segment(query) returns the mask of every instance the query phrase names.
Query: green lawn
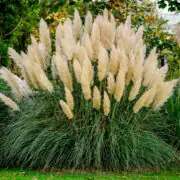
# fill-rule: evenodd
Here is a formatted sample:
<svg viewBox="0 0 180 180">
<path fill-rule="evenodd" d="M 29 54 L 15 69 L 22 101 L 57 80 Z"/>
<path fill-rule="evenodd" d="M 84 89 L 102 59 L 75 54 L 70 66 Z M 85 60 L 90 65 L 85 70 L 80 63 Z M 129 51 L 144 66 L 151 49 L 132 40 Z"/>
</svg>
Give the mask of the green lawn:
<svg viewBox="0 0 180 180">
<path fill-rule="evenodd" d="M 118 174 L 114 174 L 94 173 L 76 173 L 56 172 L 51 173 L 49 172 L 26 171 L 21 170 L 0 170 L 0 180 L 46 180 L 44 179 L 51 180 L 99 180 L 116 180 L 121 179 L 140 180 L 142 179 L 149 180 L 153 179 L 158 180 L 176 180 L 180 179 L 180 172 L 175 171 L 168 171 L 156 173 L 134 173 L 124 174 L 126 173 Z"/>
</svg>

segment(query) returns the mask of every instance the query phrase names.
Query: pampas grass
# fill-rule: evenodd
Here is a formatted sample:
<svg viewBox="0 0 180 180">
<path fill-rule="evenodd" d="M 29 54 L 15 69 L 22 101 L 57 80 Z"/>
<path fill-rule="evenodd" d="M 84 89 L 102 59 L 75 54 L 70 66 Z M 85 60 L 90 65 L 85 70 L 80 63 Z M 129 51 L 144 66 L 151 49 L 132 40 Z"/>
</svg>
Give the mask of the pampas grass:
<svg viewBox="0 0 180 180">
<path fill-rule="evenodd" d="M 17 104 L 9 98 L 1 93 L 0 94 L 0 99 L 8 106 L 13 110 L 15 111 L 19 111 L 19 108 Z"/>
<path fill-rule="evenodd" d="M 10 150 L 5 145 L 7 152 L 7 161 L 13 163 L 17 161 L 16 165 L 22 164 L 23 167 L 34 167 L 53 168 L 51 167 L 109 170 L 115 170 L 137 168 L 144 166 L 160 166 L 176 159 L 176 155 L 172 148 L 163 141 L 157 137 L 151 129 L 151 121 L 155 121 L 154 117 L 161 117 L 159 110 L 172 94 L 178 80 L 169 81 L 165 81 L 167 71 L 167 67 L 158 68 L 156 49 L 152 50 L 149 56 L 145 57 L 146 49 L 142 39 L 143 33 L 143 26 L 136 31 L 131 28 L 131 20 L 129 16 L 126 22 L 117 26 L 115 22 L 114 17 L 105 10 L 102 15 L 98 15 L 94 21 L 90 12 L 86 15 L 84 27 L 77 9 L 74 15 L 74 20 L 68 19 L 62 24 L 59 24 L 56 31 L 55 47 L 55 51 L 51 52 L 51 43 L 48 26 L 45 21 L 41 19 L 40 24 L 40 42 L 38 42 L 32 37 L 32 43 L 28 48 L 26 52 L 19 54 L 13 49 L 9 49 L 9 53 L 20 70 L 21 76 L 20 78 L 13 74 L 3 67 L 0 71 L 3 77 L 11 87 L 13 95 L 17 98 L 17 105 L 21 111 L 17 116 L 14 116 L 14 121 L 8 126 L 9 130 L 13 129 L 11 133 L 6 135 L 5 144 L 9 144 Z M 25 82 L 26 85 L 22 93 L 20 90 L 20 82 Z M 50 79 L 49 69 L 50 67 L 53 75 L 53 80 Z"/>
</svg>

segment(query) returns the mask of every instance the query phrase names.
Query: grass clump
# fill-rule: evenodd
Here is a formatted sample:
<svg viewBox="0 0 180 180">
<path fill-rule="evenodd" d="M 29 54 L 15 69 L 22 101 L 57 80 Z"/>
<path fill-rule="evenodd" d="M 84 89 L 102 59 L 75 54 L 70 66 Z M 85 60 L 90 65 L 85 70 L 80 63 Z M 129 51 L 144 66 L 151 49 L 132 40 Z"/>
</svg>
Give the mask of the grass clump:
<svg viewBox="0 0 180 180">
<path fill-rule="evenodd" d="M 40 25 L 40 43 L 32 36 L 32 43 L 28 48 L 27 52 L 19 54 L 12 48 L 9 49 L 9 54 L 19 68 L 22 78 L 20 78 L 4 67 L 0 71 L 1 75 L 8 83 L 11 86 L 13 94 L 13 101 L 6 98 L 1 98 L 15 113 L 11 121 L 4 127 L 5 133 L 2 140 L 5 160 L 3 166 L 10 167 L 43 168 L 68 168 L 86 170 L 109 170 L 113 171 L 128 170 L 135 168 L 148 167 L 160 167 L 178 160 L 175 150 L 161 139 L 153 130 L 160 124 L 156 121 L 163 117 L 159 110 L 171 95 L 178 80 L 165 81 L 165 77 L 167 72 L 167 66 L 158 69 L 156 49 L 152 50 L 149 56 L 145 57 L 145 47 L 142 40 L 143 30 L 141 26 L 136 33 L 131 27 L 131 21 L 129 17 L 124 24 L 116 25 L 113 15 L 109 15 L 107 10 L 104 10 L 103 16 L 99 15 L 94 21 L 90 12 L 87 13 L 85 24 L 83 27 L 78 11 L 75 11 L 74 20 L 67 19 L 63 24 L 60 23 L 57 28 L 55 46 L 56 50 L 53 56 L 52 47 L 49 30 L 45 21 L 41 18 Z"/>
</svg>

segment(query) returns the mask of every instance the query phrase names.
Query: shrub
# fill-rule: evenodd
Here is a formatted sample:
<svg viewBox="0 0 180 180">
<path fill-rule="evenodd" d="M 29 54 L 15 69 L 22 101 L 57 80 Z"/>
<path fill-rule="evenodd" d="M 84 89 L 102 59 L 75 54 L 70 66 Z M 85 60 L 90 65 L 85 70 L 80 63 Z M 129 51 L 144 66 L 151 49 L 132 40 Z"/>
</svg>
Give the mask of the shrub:
<svg viewBox="0 0 180 180">
<path fill-rule="evenodd" d="M 56 49 L 53 55 L 49 30 L 45 21 L 41 18 L 40 25 L 40 42 L 37 42 L 35 38 L 31 36 L 32 44 L 28 46 L 27 52 L 19 54 L 13 49 L 9 47 L 9 54 L 19 68 L 23 79 L 20 78 L 4 67 L 0 71 L 1 75 L 8 83 L 11 87 L 17 106 L 14 106 L 14 100 L 10 106 L 14 111 L 20 109 L 20 112 L 17 111 L 12 120 L 8 125 L 3 139 L 4 156 L 7 158 L 5 164 L 9 166 L 36 168 L 54 168 L 52 167 L 83 169 L 117 170 L 145 167 L 159 167 L 177 160 L 176 154 L 172 147 L 168 145 L 154 134 L 151 126 L 153 121 L 160 120 L 161 114 L 159 110 L 171 95 L 177 80 L 167 81 L 164 80 L 167 72 L 167 67 L 158 68 L 156 49 L 153 49 L 148 57 L 145 57 L 146 50 L 142 40 L 143 32 L 143 27 L 141 27 L 135 32 L 131 27 L 131 21 L 129 17 L 125 23 L 117 26 L 113 15 L 108 16 L 108 11 L 104 9 L 103 16 L 98 15 L 94 21 L 90 12 L 88 12 L 85 18 L 85 25 L 83 26 L 78 11 L 75 11 L 73 22 L 68 18 L 63 24 L 59 24 L 56 30 L 55 45 Z M 7 105 L 11 100 L 2 98 Z"/>
</svg>

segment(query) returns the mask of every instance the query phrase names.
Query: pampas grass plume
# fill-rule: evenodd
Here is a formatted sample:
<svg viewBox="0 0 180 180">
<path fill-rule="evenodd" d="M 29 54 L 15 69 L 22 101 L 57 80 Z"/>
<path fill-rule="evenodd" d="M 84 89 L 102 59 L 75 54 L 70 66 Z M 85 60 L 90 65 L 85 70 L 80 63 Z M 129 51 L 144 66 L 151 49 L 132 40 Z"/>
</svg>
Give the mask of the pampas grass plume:
<svg viewBox="0 0 180 180">
<path fill-rule="evenodd" d="M 115 100 L 119 102 L 121 99 L 123 95 L 125 86 L 125 75 L 124 71 L 120 69 L 118 73 L 116 78 L 116 82 L 114 96 Z"/>
<path fill-rule="evenodd" d="M 78 60 L 74 59 L 73 62 L 73 67 L 76 79 L 78 83 L 81 83 L 81 75 L 82 69 L 80 64 Z"/>
<path fill-rule="evenodd" d="M 42 19 L 40 21 L 40 30 L 39 28 L 40 32 L 40 39 L 41 43 L 43 43 L 45 47 L 47 52 L 50 53 L 51 51 L 51 44 L 50 33 L 46 22 Z"/>
<path fill-rule="evenodd" d="M 73 118 L 73 114 L 68 104 L 62 100 L 60 100 L 60 104 L 63 111 L 67 117 L 68 119 L 72 119 Z"/>
<path fill-rule="evenodd" d="M 73 23 L 74 27 L 74 34 L 76 38 L 76 40 L 79 40 L 81 38 L 82 34 L 82 22 L 78 11 L 76 10 L 75 9 L 74 15 L 74 19 Z"/>
<path fill-rule="evenodd" d="M 109 72 L 108 74 L 107 81 L 107 87 L 108 93 L 112 95 L 113 93 L 114 95 L 115 87 L 116 83 L 115 85 L 115 79 L 112 73 Z"/>
<path fill-rule="evenodd" d="M 66 101 L 72 111 L 73 107 L 74 109 L 74 100 L 71 92 L 70 91 L 66 86 L 65 88 L 65 93 Z"/>
<path fill-rule="evenodd" d="M 13 110 L 15 111 L 19 111 L 20 110 L 17 104 L 8 97 L 4 95 L 1 93 L 0 94 L 0 99 L 8 106 Z"/>
<path fill-rule="evenodd" d="M 108 115 L 110 111 L 110 105 L 111 107 L 110 102 L 110 100 L 108 94 L 107 95 L 106 91 L 104 91 L 104 100 L 103 105 L 104 115 L 107 116 L 108 116 Z"/>
<path fill-rule="evenodd" d="M 138 94 L 141 87 L 141 81 L 139 82 L 135 82 L 137 83 L 133 84 L 131 91 L 130 90 L 129 100 L 132 101 L 135 99 Z"/>
<path fill-rule="evenodd" d="M 113 47 L 110 54 L 109 69 L 110 72 L 114 75 L 116 75 L 118 71 L 119 66 L 119 62 L 118 53 L 117 49 L 113 46 Z"/>
<path fill-rule="evenodd" d="M 92 23 L 93 20 L 91 12 L 88 11 L 88 12 L 85 18 L 85 28 L 84 32 L 90 36 L 91 35 L 92 27 L 93 21 Z"/>
<path fill-rule="evenodd" d="M 105 78 L 108 68 L 107 70 L 109 61 L 108 55 L 108 51 L 107 53 L 106 49 L 102 46 L 101 45 L 98 57 L 98 77 L 99 81 L 101 81 Z"/>
<path fill-rule="evenodd" d="M 173 92 L 174 87 L 175 87 L 178 82 L 178 80 L 171 80 L 173 81 L 165 82 L 160 83 L 158 87 L 157 86 L 157 91 L 155 96 L 155 100 L 153 104 L 155 110 L 157 110 L 163 106 L 163 105 L 172 94 Z"/>
<path fill-rule="evenodd" d="M 146 91 L 140 98 L 136 103 L 133 108 L 134 113 L 137 113 L 144 105 L 149 95 L 149 91 Z"/>
<path fill-rule="evenodd" d="M 100 109 L 101 105 L 101 95 L 99 89 L 95 86 L 94 85 L 93 94 L 93 108 L 94 108 L 98 110 Z"/>
</svg>

